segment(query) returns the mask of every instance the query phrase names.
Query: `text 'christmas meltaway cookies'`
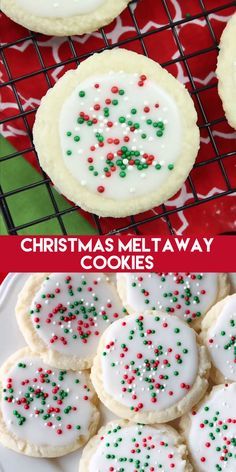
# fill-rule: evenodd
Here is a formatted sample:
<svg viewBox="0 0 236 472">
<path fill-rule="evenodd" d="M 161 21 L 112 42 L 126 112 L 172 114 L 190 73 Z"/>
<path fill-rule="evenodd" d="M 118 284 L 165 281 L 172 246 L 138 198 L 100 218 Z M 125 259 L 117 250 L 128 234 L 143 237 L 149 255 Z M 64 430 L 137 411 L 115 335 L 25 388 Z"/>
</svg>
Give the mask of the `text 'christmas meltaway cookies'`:
<svg viewBox="0 0 236 472">
<path fill-rule="evenodd" d="M 127 312 L 123 308 L 115 287 L 104 274 L 53 273 L 51 274 L 34 274 L 28 280 L 19 296 L 16 308 L 17 321 L 26 341 L 32 350 L 39 353 L 45 362 L 60 368 L 85 369 L 90 367 L 97 348 L 99 337 L 110 323 L 123 316 Z"/>
<path fill-rule="evenodd" d="M 68 1 L 64 0 L 40 0 L 40 2 L 29 0 L 1 0 L 1 8 L 3 12 L 16 22 L 32 30 L 46 34 L 60 36 L 88 33 L 108 24 L 125 9 L 130 0 L 116 0 L 115 2 L 110 0 L 72 0 Z"/>
<path fill-rule="evenodd" d="M 117 275 L 117 283 L 118 291 L 126 308 L 130 314 L 147 309 L 156 310 L 161 310 L 174 315 L 191 324 L 195 329 L 199 329 L 201 320 L 212 305 L 229 293 L 229 283 L 225 274 L 202 273 L 121 273 Z"/>
<path fill-rule="evenodd" d="M 57 457 L 68 453 L 79 448 L 96 432 L 99 416 L 96 406 L 96 397 L 87 372 L 76 372 L 49 368 L 37 355 L 32 353 L 28 348 L 24 348 L 14 354 L 5 362 L 0 371 L 0 441 L 4 446 L 27 455 L 38 457 Z"/>
<path fill-rule="evenodd" d="M 236 34 L 236 12 L 229 21 L 226 27 L 223 32 L 221 39 L 220 46 L 220 50 L 218 58 L 217 74 L 219 82 L 218 86 L 219 94 L 221 98 L 223 103 L 223 107 L 228 121 L 231 126 L 236 129 L 236 40 L 235 42 Z"/>
<path fill-rule="evenodd" d="M 191 413 L 181 419 L 181 430 L 183 431 L 194 468 L 195 472 L 234 472 L 236 468 L 236 384 L 223 385 L 214 387 L 210 395 Z"/>
<path fill-rule="evenodd" d="M 146 426 L 133 424 L 126 421 L 117 420 L 109 423 L 100 429 L 97 436 L 93 437 L 86 446 L 83 452 L 79 467 L 79 472 L 113 472 L 117 471 L 130 472 L 138 471 L 143 472 L 153 472 L 161 470 L 163 471 L 190 472 L 192 468 L 187 459 L 187 451 L 183 441 L 178 434 L 172 427 L 165 425 Z"/>
<path fill-rule="evenodd" d="M 186 89 L 158 64 L 144 56 L 125 50 L 113 50 L 94 55 L 79 65 L 78 69 L 67 72 L 45 96 L 37 113 L 34 128 L 34 141 L 41 165 L 58 189 L 68 198 L 84 209 L 102 216 L 120 217 L 139 213 L 162 203 L 174 194 L 182 185 L 193 166 L 199 147 L 199 132 L 195 122 L 197 118 L 193 103 Z"/>
<path fill-rule="evenodd" d="M 97 355 L 94 360 L 91 375 L 92 381 L 100 399 L 108 408 L 120 417 L 138 422 L 149 424 L 167 422 L 180 416 L 198 402 L 205 392 L 208 385 L 207 379 L 210 366 L 207 355 L 206 348 L 198 345 L 195 331 L 176 317 L 158 312 L 150 312 L 142 314 L 132 314 L 116 322 L 105 331 L 100 341 Z"/>
<path fill-rule="evenodd" d="M 226 298 L 212 307 L 202 322 L 202 327 L 201 336 L 208 350 L 212 363 L 211 376 L 214 383 L 222 383 L 226 381 L 236 381 L 236 294 Z"/>
</svg>

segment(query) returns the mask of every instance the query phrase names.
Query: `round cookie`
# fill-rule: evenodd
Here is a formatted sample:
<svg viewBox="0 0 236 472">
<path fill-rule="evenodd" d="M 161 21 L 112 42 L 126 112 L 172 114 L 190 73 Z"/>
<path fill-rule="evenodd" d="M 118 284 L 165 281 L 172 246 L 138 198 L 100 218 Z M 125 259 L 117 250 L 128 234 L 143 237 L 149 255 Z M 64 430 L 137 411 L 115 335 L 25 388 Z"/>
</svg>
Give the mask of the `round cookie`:
<svg viewBox="0 0 236 472">
<path fill-rule="evenodd" d="M 183 472 L 191 472 L 193 469 L 187 459 L 187 449 L 181 438 L 178 434 L 172 427 L 165 425 L 157 425 L 149 426 L 133 424 L 127 421 L 118 420 L 110 422 L 99 430 L 98 434 L 91 439 L 86 446 L 83 451 L 79 466 L 79 472 L 110 472 L 114 471 L 132 472 L 136 469 L 141 472 L 148 471 L 153 472 L 157 470 Z M 119 463 L 121 468 L 116 468 Z"/>
<path fill-rule="evenodd" d="M 89 33 L 94 31 L 108 24 L 124 10 L 129 2 L 129 0 L 118 0 L 114 1 L 106 0 L 70 0 L 69 2 L 64 0 L 40 0 L 40 2 L 29 0 L 1 0 L 1 10 L 14 21 L 29 29 L 49 35 L 62 36 Z"/>
<path fill-rule="evenodd" d="M 55 367 L 76 370 L 90 368 L 98 345 L 99 338 L 108 325 L 120 317 L 123 317 L 126 312 L 123 308 L 115 287 L 104 274 L 58 273 L 47 274 L 42 273 L 31 275 L 19 295 L 16 307 L 16 318 L 27 343 L 33 351 L 39 353 L 45 362 Z"/>
<path fill-rule="evenodd" d="M 0 442 L 6 447 L 26 455 L 37 457 L 58 457 L 73 451 L 84 445 L 91 436 L 96 432 L 100 415 L 96 407 L 97 399 L 87 372 L 78 372 L 53 369 L 43 363 L 41 359 L 27 348 L 18 351 L 7 360 L 0 370 Z"/>
<path fill-rule="evenodd" d="M 161 310 L 175 315 L 191 324 L 195 329 L 199 329 L 202 318 L 212 305 L 229 293 L 229 284 L 226 274 L 200 273 L 121 273 L 117 275 L 117 288 L 124 305 L 130 314 L 139 311 L 147 309 L 157 310 Z"/>
<path fill-rule="evenodd" d="M 223 32 L 220 43 L 220 50 L 218 58 L 217 72 L 218 80 L 219 80 L 218 87 L 219 94 L 221 98 L 223 103 L 223 107 L 228 121 L 231 126 L 236 129 L 236 43 L 235 39 L 236 35 L 236 12 L 230 20 L 227 25 Z"/>
<path fill-rule="evenodd" d="M 188 325 L 172 315 L 166 315 L 161 312 L 148 311 L 141 314 L 128 315 L 124 320 L 118 320 L 104 332 L 99 344 L 97 355 L 94 360 L 91 375 L 92 382 L 100 399 L 111 411 L 119 416 L 139 423 L 150 424 L 167 422 L 179 417 L 197 403 L 204 394 L 208 386 L 207 378 L 209 373 L 210 365 L 205 347 L 198 345 L 196 333 Z"/>
<path fill-rule="evenodd" d="M 204 319 L 202 325 L 201 338 L 206 346 L 212 363 L 211 376 L 213 383 L 222 383 L 226 381 L 236 381 L 236 294 L 227 297 L 213 306 Z"/>
<path fill-rule="evenodd" d="M 197 115 L 192 101 L 185 87 L 158 64 L 147 57 L 122 49 L 95 54 L 81 63 L 77 69 L 67 72 L 47 94 L 43 99 L 37 113 L 33 132 L 35 145 L 41 165 L 61 193 L 84 209 L 101 216 L 120 217 L 139 213 L 162 203 L 172 196 L 182 185 L 193 166 L 199 147 L 199 131 L 196 125 Z"/>
<path fill-rule="evenodd" d="M 235 447 L 236 443 L 236 405 L 235 401 L 236 395 L 236 383 L 226 385 L 221 385 L 213 388 L 212 393 L 202 401 L 193 412 L 185 416 L 181 420 L 180 427 L 186 439 L 187 444 L 192 463 L 196 472 L 231 472 L 235 471 L 236 461 Z"/>
</svg>

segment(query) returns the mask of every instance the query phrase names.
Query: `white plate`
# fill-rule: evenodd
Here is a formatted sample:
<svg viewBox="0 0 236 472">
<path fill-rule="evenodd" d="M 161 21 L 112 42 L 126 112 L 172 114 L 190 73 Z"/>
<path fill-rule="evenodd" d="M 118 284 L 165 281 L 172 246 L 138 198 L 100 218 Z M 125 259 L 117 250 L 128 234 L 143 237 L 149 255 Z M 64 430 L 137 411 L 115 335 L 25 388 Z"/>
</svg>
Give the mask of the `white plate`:
<svg viewBox="0 0 236 472">
<path fill-rule="evenodd" d="M 25 346 L 25 341 L 16 323 L 14 311 L 18 294 L 30 274 L 25 274 L 18 273 L 7 275 L 0 288 L 0 315 L 1 319 L 0 342 L 0 364 L 2 364 L 8 356 L 18 349 Z M 14 452 L 5 448 L 0 445 L 0 472 L 42 472 L 43 469 L 47 472 L 77 472 L 82 449 L 57 459 L 45 459 L 31 458 Z M 101 406 L 102 420 L 101 425 L 115 418 L 104 406 Z"/>
</svg>

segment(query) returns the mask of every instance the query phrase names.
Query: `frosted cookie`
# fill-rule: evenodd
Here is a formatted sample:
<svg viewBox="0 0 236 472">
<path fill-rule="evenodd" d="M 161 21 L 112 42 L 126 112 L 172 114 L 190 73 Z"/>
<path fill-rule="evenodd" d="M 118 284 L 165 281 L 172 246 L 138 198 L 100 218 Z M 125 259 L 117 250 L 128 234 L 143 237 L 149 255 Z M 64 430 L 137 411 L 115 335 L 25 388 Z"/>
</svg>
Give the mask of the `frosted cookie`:
<svg viewBox="0 0 236 472">
<path fill-rule="evenodd" d="M 225 386 L 223 385 L 214 387 L 210 395 L 206 397 L 194 411 L 181 419 L 181 429 L 185 436 L 192 463 L 196 472 L 224 472 L 234 472 L 236 469 L 236 453 L 235 449 L 236 443 L 236 383 Z"/>
<path fill-rule="evenodd" d="M 192 168 L 199 148 L 199 131 L 196 125 L 197 117 L 193 102 L 184 86 L 158 64 L 144 56 L 122 49 L 97 53 L 81 63 L 77 69 L 67 72 L 44 97 L 38 110 L 34 127 L 34 141 L 41 165 L 59 190 L 68 198 L 86 210 L 102 216 L 122 217 L 147 210 L 165 201 L 179 189 Z"/>
<path fill-rule="evenodd" d="M 73 451 L 85 444 L 89 438 L 96 432 L 99 419 L 99 413 L 96 407 L 97 400 L 87 372 L 60 370 L 56 368 L 51 369 L 48 365 L 44 364 L 41 359 L 27 348 L 18 351 L 7 360 L 0 370 L 0 442 L 6 447 L 26 455 L 37 457 L 57 457 Z"/>
<path fill-rule="evenodd" d="M 207 348 L 212 362 L 211 377 L 214 383 L 222 383 L 226 381 L 236 381 L 236 294 L 226 298 L 212 307 L 210 311 L 207 314 L 202 323 L 201 337 Z"/>
<path fill-rule="evenodd" d="M 199 273 L 121 273 L 117 275 L 117 283 L 118 291 L 126 309 L 131 313 L 147 309 L 156 310 L 161 310 L 177 316 L 181 319 L 191 324 L 195 329 L 199 329 L 201 320 L 212 305 L 229 293 L 229 284 L 226 274 Z"/>
<path fill-rule="evenodd" d="M 134 472 L 134 470 L 152 472 L 159 470 L 167 471 L 186 472 L 191 472 L 193 469 L 187 459 L 187 449 L 181 438 L 178 434 L 172 427 L 165 425 L 146 426 L 133 424 L 126 421 L 119 420 L 110 422 L 99 430 L 98 434 L 91 439 L 84 449 L 82 455 L 79 466 L 79 472 L 111 472 L 113 471 Z"/>
<path fill-rule="evenodd" d="M 100 336 L 109 324 L 127 313 L 123 308 L 115 287 L 104 274 L 58 273 L 47 274 L 42 273 L 31 275 L 19 295 L 16 310 L 16 315 L 19 326 L 30 348 L 41 355 L 44 361 L 53 366 L 61 368 L 84 369 L 91 367 L 92 361 L 95 354 Z"/>
<path fill-rule="evenodd" d="M 220 50 L 218 58 L 217 73 L 218 78 L 219 82 L 218 87 L 219 94 L 221 98 L 223 103 L 223 107 L 228 121 L 231 126 L 236 129 L 236 40 L 235 42 L 236 34 L 236 12 L 230 20 L 227 25 L 223 32 L 220 43 Z"/>
<path fill-rule="evenodd" d="M 196 332 L 175 316 L 165 315 L 160 312 L 148 312 L 142 314 L 135 314 L 127 316 L 124 320 L 118 320 L 104 332 L 99 344 L 97 356 L 95 357 L 91 373 L 91 379 L 101 401 L 114 413 L 123 418 L 142 423 L 148 424 L 168 422 L 180 416 L 198 402 L 205 392 L 208 385 L 207 379 L 210 367 L 205 346 L 198 345 Z"/>
<path fill-rule="evenodd" d="M 1 0 L 1 8 L 4 13 L 16 22 L 29 29 L 49 35 L 60 36 L 82 34 L 92 32 L 103 26 L 108 24 L 124 10 L 130 0 L 118 0 L 114 1 L 106 0 L 72 0 L 68 1 L 62 0 L 40 0 L 39 2 L 30 0 Z"/>
</svg>

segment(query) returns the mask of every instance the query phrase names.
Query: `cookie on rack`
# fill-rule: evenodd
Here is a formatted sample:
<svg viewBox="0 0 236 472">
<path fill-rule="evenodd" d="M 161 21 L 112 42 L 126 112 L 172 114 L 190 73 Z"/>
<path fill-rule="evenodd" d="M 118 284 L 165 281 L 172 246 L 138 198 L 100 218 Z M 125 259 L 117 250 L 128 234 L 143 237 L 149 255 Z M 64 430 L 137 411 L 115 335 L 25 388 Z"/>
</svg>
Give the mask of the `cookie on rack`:
<svg viewBox="0 0 236 472">
<path fill-rule="evenodd" d="M 35 145 L 41 165 L 60 192 L 83 209 L 101 216 L 123 217 L 142 212 L 162 203 L 175 194 L 186 179 L 193 166 L 199 147 L 199 131 L 196 124 L 197 116 L 192 99 L 184 86 L 158 64 L 147 57 L 122 49 L 95 54 L 81 63 L 77 69 L 68 71 L 44 97 L 38 110 L 33 131 Z"/>
<path fill-rule="evenodd" d="M 183 440 L 175 430 L 168 425 L 157 425 L 149 426 L 134 424 L 124 420 L 114 420 L 99 430 L 98 434 L 91 439 L 86 446 L 83 451 L 79 466 L 79 472 L 89 472 L 93 471 L 102 472 L 109 472 L 117 470 L 117 464 L 121 464 L 123 472 L 132 472 L 136 469 L 142 471 L 146 470 L 149 471 L 164 470 L 162 471 L 190 472 L 193 470 L 188 460 L 187 449 Z"/>
<path fill-rule="evenodd" d="M 108 325 L 126 314 L 114 285 L 104 273 L 90 273 L 86 274 L 78 273 L 38 273 L 30 276 L 19 295 L 16 307 L 16 317 L 21 331 L 29 347 L 35 352 L 39 353 L 44 361 L 53 366 L 68 369 L 86 369 L 90 367 L 98 345 L 99 338 Z"/>
<path fill-rule="evenodd" d="M 203 273 L 121 273 L 117 275 L 117 283 L 118 291 L 125 307 L 130 314 L 144 309 L 161 310 L 176 315 L 181 319 L 190 323 L 192 327 L 198 330 L 200 327 L 201 320 L 214 303 L 228 295 L 229 291 L 229 282 L 226 274 Z"/>
<path fill-rule="evenodd" d="M 142 314 L 133 314 L 115 322 L 104 333 L 100 341 L 97 354 L 92 367 L 91 376 L 92 382 L 100 399 L 112 412 L 125 419 L 144 424 L 164 423 L 179 417 L 191 409 L 203 396 L 208 386 L 208 378 L 210 366 L 206 348 L 198 344 L 197 333 L 185 323 L 173 315 L 166 315 L 161 312 L 147 311 Z"/>
<path fill-rule="evenodd" d="M 220 43 L 220 50 L 218 58 L 217 73 L 218 78 L 219 82 L 218 87 L 219 94 L 222 100 L 224 110 L 228 121 L 231 126 L 236 129 L 236 40 L 235 42 L 236 34 L 236 12 L 229 21 L 223 32 Z"/>
<path fill-rule="evenodd" d="M 206 346 L 212 363 L 211 374 L 212 381 L 217 384 L 227 382 L 236 381 L 236 294 L 229 296 L 212 307 L 202 322 L 201 329 L 201 338 Z"/>
<path fill-rule="evenodd" d="M 214 471 L 219 472 L 223 471 L 227 472 L 231 472 L 235 471 L 236 461 L 235 451 L 236 439 L 236 383 L 215 386 L 209 395 L 190 413 L 182 418 L 180 424 L 181 431 L 185 437 L 191 461 L 196 472 L 210 472 Z"/>
<path fill-rule="evenodd" d="M 35 457 L 58 457 L 71 452 L 83 446 L 92 435 L 96 433 L 100 415 L 96 406 L 97 398 L 90 382 L 88 372 L 62 370 L 55 368 L 51 369 L 38 355 L 33 353 L 27 348 L 23 348 L 7 359 L 0 371 L 0 442 L 6 447 L 20 453 Z"/>
<path fill-rule="evenodd" d="M 106 0 L 72 0 L 68 1 L 62 0 L 40 0 L 40 2 L 29 0 L 1 0 L 1 10 L 14 21 L 31 30 L 50 35 L 61 36 L 82 34 L 92 32 L 108 24 L 122 12 L 128 4 L 130 0 L 118 0 L 114 1 Z"/>
</svg>

